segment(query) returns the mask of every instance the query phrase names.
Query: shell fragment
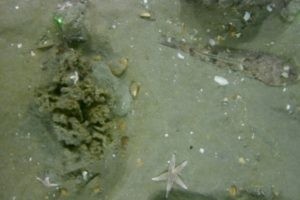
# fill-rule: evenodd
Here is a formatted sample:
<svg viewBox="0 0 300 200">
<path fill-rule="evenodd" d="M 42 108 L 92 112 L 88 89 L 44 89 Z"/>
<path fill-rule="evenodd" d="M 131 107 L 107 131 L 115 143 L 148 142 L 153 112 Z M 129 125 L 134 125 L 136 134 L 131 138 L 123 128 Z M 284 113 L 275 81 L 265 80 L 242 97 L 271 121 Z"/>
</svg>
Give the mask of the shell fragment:
<svg viewBox="0 0 300 200">
<path fill-rule="evenodd" d="M 222 86 L 224 86 L 229 84 L 228 80 L 223 77 L 219 76 L 214 76 L 214 81 L 218 84 Z"/>
</svg>

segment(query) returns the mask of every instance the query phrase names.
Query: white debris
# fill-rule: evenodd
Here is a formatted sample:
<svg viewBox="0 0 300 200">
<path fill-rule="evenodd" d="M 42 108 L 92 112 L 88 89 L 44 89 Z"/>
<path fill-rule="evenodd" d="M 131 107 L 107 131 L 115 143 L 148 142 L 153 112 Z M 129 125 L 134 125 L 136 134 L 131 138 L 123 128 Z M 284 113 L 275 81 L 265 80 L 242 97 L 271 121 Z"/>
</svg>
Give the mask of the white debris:
<svg viewBox="0 0 300 200">
<path fill-rule="evenodd" d="M 201 154 L 204 154 L 205 150 L 204 148 L 200 148 L 199 151 Z"/>
<path fill-rule="evenodd" d="M 273 10 L 274 7 L 275 9 L 275 5 L 273 2 L 272 4 L 268 4 L 266 7 L 267 11 L 272 12 Z"/>
<path fill-rule="evenodd" d="M 17 6 L 16 4 L 15 9 L 18 10 L 19 8 L 18 4 Z"/>
<path fill-rule="evenodd" d="M 20 44 L 17 44 L 17 48 L 22 48 L 22 43 L 18 43 Z"/>
<path fill-rule="evenodd" d="M 79 79 L 79 76 L 77 71 L 75 71 L 74 74 L 73 73 L 70 77 L 71 80 L 73 80 L 74 84 L 78 84 L 77 83 Z"/>
<path fill-rule="evenodd" d="M 179 52 L 178 51 L 177 56 L 179 59 L 184 59 L 185 58 L 184 55 L 183 55 Z"/>
<path fill-rule="evenodd" d="M 193 135 L 194 133 L 194 131 L 190 131 L 190 134 Z"/>
<path fill-rule="evenodd" d="M 289 104 L 286 105 L 286 110 L 290 111 L 289 110 L 291 109 L 291 105 Z"/>
<path fill-rule="evenodd" d="M 214 76 L 214 81 L 219 84 L 219 85 L 224 86 L 229 84 L 228 80 L 223 77 L 219 76 Z"/>
<path fill-rule="evenodd" d="M 84 181 L 87 181 L 88 179 L 88 171 L 84 171 L 86 170 L 82 171 L 82 177 Z"/>
<path fill-rule="evenodd" d="M 209 41 L 208 41 L 210 46 L 215 46 L 216 45 L 216 41 L 213 39 L 209 39 Z"/>
<path fill-rule="evenodd" d="M 167 137 L 166 138 L 170 135 L 167 133 L 163 135 L 165 136 L 163 137 Z"/>
<path fill-rule="evenodd" d="M 251 16 L 251 13 L 247 11 L 246 11 L 243 17 L 244 21 L 246 21 L 246 22 L 250 20 Z"/>
<path fill-rule="evenodd" d="M 289 78 L 289 73 L 285 71 L 281 73 L 281 76 L 285 78 Z"/>
<path fill-rule="evenodd" d="M 272 12 L 273 8 L 272 8 L 271 4 L 270 4 L 266 6 L 267 11 Z"/>
<path fill-rule="evenodd" d="M 285 65 L 283 68 L 284 71 L 289 71 L 290 70 L 290 66 L 289 65 Z"/>
<path fill-rule="evenodd" d="M 50 182 L 50 178 L 51 177 L 47 176 L 43 179 L 39 177 L 36 177 L 36 179 L 40 182 L 46 187 L 57 187 L 60 185 L 57 183 L 52 183 Z"/>
<path fill-rule="evenodd" d="M 30 51 L 30 55 L 33 57 L 37 55 L 36 54 L 34 51 Z"/>
</svg>

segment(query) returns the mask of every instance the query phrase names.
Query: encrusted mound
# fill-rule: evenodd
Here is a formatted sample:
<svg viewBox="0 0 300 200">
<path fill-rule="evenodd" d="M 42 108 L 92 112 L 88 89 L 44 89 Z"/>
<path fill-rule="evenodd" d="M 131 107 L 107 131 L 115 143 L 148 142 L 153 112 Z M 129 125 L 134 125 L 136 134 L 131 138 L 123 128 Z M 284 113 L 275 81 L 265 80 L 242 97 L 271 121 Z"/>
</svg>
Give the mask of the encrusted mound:
<svg viewBox="0 0 300 200">
<path fill-rule="evenodd" d="M 112 136 L 110 130 L 112 127 L 114 115 L 112 112 L 113 100 L 112 95 L 106 90 L 98 86 L 91 75 L 92 70 L 89 63 L 80 58 L 78 54 L 73 51 L 69 51 L 64 53 L 57 63 L 57 72 L 54 77 L 52 82 L 46 86 L 37 90 L 36 97 L 37 102 L 41 109 L 50 113 L 53 123 L 53 131 L 59 141 L 69 150 L 81 156 L 86 155 L 92 156 L 96 158 L 101 158 L 105 146 L 112 141 Z"/>
</svg>

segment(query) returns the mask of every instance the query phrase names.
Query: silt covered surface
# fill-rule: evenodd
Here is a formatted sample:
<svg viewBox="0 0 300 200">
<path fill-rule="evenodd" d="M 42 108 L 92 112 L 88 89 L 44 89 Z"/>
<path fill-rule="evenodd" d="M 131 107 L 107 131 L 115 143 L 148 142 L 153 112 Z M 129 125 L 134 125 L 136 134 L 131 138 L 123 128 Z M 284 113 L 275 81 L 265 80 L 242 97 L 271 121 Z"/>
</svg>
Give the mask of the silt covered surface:
<svg viewBox="0 0 300 200">
<path fill-rule="evenodd" d="M 126 115 L 124 127 L 119 130 L 130 137 L 125 151 L 114 149 L 107 150 L 105 156 L 95 167 L 101 175 L 99 181 L 102 192 L 94 194 L 92 188 L 86 187 L 76 194 L 71 193 L 69 197 L 81 199 L 164 199 L 166 183 L 151 182 L 151 178 L 157 176 L 167 169 L 167 162 L 175 152 L 177 163 L 187 160 L 188 164 L 182 173 L 182 177 L 188 188 L 186 192 L 177 187 L 171 191 L 169 198 L 208 199 L 221 198 L 227 195 L 227 189 L 232 185 L 256 194 L 262 192 L 270 198 L 272 191 L 281 195 L 283 199 L 296 199 L 299 195 L 299 144 L 300 96 L 299 84 L 277 87 L 270 87 L 241 73 L 219 68 L 213 64 L 205 62 L 178 50 L 162 46 L 160 42 L 162 33 L 186 39 L 196 29 L 204 41 L 216 36 L 206 33 L 211 19 L 204 13 L 199 12 L 196 17 L 194 7 L 181 1 L 149 1 L 149 9 L 155 17 L 155 21 L 142 20 L 138 15 L 146 9 L 141 1 L 115 1 L 90 1 L 86 15 L 87 27 L 93 38 L 99 35 L 107 35 L 115 53 L 128 58 L 131 63 L 123 78 L 125 82 L 133 80 L 141 82 L 141 88 L 137 98 L 133 102 L 131 111 Z M 40 67 L 42 60 L 41 55 L 35 49 L 36 42 L 49 23 L 58 1 L 47 2 L 33 1 L 28 2 L 9 1 L 1 3 L 1 14 L 5 20 L 1 20 L 1 82 L 0 86 L 1 98 L 1 178 L 0 195 L 1 199 L 41 199 L 47 196 L 51 199 L 57 199 L 58 190 L 45 187 L 35 178 L 48 175 L 51 181 L 59 183 L 62 179 L 59 175 L 62 169 L 62 148 L 48 131 L 47 122 L 33 111 L 34 89 L 47 79 L 47 75 Z M 248 50 L 263 51 L 289 58 L 299 65 L 299 16 L 289 23 L 283 22 L 278 16 L 270 14 L 259 26 L 254 26 L 256 33 L 254 37 L 244 38 L 242 42 L 234 42 L 234 47 Z M 226 78 L 230 83 L 223 87 L 213 81 L 216 75 Z M 185 56 L 183 60 L 178 58 L 178 52 Z M 196 20 L 200 17 L 202 24 Z M 184 21 L 186 29 L 182 26 Z M 35 53 L 33 57 L 31 51 Z"/>
</svg>

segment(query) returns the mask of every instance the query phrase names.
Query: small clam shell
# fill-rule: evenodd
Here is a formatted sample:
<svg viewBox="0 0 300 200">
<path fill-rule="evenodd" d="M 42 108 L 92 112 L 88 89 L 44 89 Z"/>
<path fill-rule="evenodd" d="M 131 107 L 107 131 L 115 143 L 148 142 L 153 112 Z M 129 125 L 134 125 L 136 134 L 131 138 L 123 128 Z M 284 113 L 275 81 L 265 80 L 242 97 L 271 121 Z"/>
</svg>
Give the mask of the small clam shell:
<svg viewBox="0 0 300 200">
<path fill-rule="evenodd" d="M 154 21 L 155 19 L 150 12 L 146 11 L 144 11 L 140 13 L 139 16 L 140 18 L 148 20 Z"/>
<path fill-rule="evenodd" d="M 238 194 L 238 189 L 236 185 L 231 185 L 229 189 L 228 190 L 229 195 L 231 198 L 235 198 Z"/>
<path fill-rule="evenodd" d="M 151 18 L 151 14 L 149 12 L 145 11 L 143 12 L 142 12 L 138 15 L 142 18 L 146 18 L 147 19 Z"/>
<path fill-rule="evenodd" d="M 49 39 L 45 40 L 43 40 L 39 41 L 37 45 L 37 49 L 41 50 L 45 50 L 50 48 L 54 46 L 54 41 L 53 41 Z"/>
<path fill-rule="evenodd" d="M 130 86 L 130 93 L 134 100 L 136 98 L 139 92 L 140 88 L 140 83 L 133 81 Z"/>
</svg>

